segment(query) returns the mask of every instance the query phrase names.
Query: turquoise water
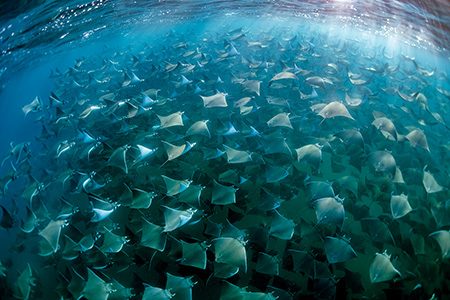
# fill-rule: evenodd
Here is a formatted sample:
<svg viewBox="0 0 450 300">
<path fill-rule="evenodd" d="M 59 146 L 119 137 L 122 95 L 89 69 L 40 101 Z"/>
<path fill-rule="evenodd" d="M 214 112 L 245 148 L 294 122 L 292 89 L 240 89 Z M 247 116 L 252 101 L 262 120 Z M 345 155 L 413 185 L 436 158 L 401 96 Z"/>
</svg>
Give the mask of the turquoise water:
<svg viewBox="0 0 450 300">
<path fill-rule="evenodd" d="M 0 282 L 2 299 L 352 299 L 369 298 L 448 299 L 450 227 L 450 155 L 448 3 L 436 1 L 431 3 L 376 1 L 364 4 L 353 1 L 304 2 L 282 1 L 156 1 L 75 1 L 62 5 L 57 0 L 1 4 L 0 31 L 2 57 L 0 68 L 1 145 Z"/>
</svg>

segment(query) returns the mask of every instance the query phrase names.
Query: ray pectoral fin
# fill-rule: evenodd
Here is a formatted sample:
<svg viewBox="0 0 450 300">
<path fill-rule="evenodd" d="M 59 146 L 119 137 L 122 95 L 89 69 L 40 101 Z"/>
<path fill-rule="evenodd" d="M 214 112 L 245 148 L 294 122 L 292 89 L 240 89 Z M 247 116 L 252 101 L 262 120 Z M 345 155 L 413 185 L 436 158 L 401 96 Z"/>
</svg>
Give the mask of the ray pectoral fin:
<svg viewBox="0 0 450 300">
<path fill-rule="evenodd" d="M 390 208 L 391 206 L 391 212 L 394 219 L 400 218 L 412 211 L 412 209 L 408 201 L 408 197 L 406 195 L 402 194 L 400 195 L 392 195 L 391 198 Z"/>
<path fill-rule="evenodd" d="M 167 192 L 166 194 L 169 196 L 174 196 L 184 191 L 190 186 L 191 182 L 192 181 L 186 180 L 176 180 L 168 177 L 164 175 L 162 175 L 162 177 L 165 183 Z"/>
<path fill-rule="evenodd" d="M 164 231 L 163 227 L 151 223 L 144 219 L 143 221 L 142 234 L 140 244 L 143 246 L 151 248 L 157 250 L 161 252 L 165 249 L 167 239 L 167 235 Z"/>
<path fill-rule="evenodd" d="M 275 81 L 290 79 L 297 79 L 297 76 L 294 74 L 290 72 L 282 72 L 273 76 L 272 78 L 269 82 L 269 84 Z"/>
<path fill-rule="evenodd" d="M 191 184 L 185 191 L 181 192 L 178 196 L 178 201 L 184 203 L 188 204 L 190 206 L 195 208 L 199 208 L 200 206 L 200 198 L 202 193 L 203 187 L 199 185 L 195 185 Z"/>
<path fill-rule="evenodd" d="M 232 204 L 236 202 L 236 198 L 235 193 L 236 191 L 234 187 L 227 186 L 220 184 L 214 180 L 213 183 L 213 187 L 211 203 L 217 205 L 223 205 Z"/>
<path fill-rule="evenodd" d="M 33 211 L 30 208 L 26 207 L 27 212 L 26 215 L 26 219 L 22 222 L 21 229 L 23 231 L 26 233 L 30 233 L 31 232 L 36 228 L 37 222 L 37 217 Z"/>
<path fill-rule="evenodd" d="M 132 191 L 133 199 L 130 205 L 131 208 L 140 209 L 146 209 L 150 207 L 155 196 L 155 193 L 151 192 L 147 192 L 143 190 L 139 189 L 133 189 Z"/>
<path fill-rule="evenodd" d="M 218 238 L 213 241 L 214 246 L 215 260 L 218 263 L 222 263 L 230 265 L 236 267 L 240 269 L 245 273 L 247 269 L 247 259 L 245 246 L 239 240 L 232 238 L 227 238 Z"/>
<path fill-rule="evenodd" d="M 313 203 L 314 208 L 316 212 L 317 222 L 325 224 L 333 224 L 339 227 L 341 227 L 343 224 L 345 216 L 345 212 L 344 207 L 341 201 L 336 197 L 332 198 L 331 196 L 326 198 L 316 199 Z"/>
<path fill-rule="evenodd" d="M 394 267 L 390 259 L 390 256 L 385 253 L 379 254 L 381 253 L 376 253 L 375 257 L 370 266 L 369 272 L 370 274 L 370 279 L 372 283 L 376 283 L 381 282 L 392 280 L 396 276 L 401 275 L 399 271 Z"/>
<path fill-rule="evenodd" d="M 431 173 L 425 170 L 426 166 L 424 169 L 423 178 L 423 180 L 422 180 L 424 188 L 425 188 L 426 192 L 430 194 L 435 193 L 441 192 L 444 188 L 439 184 Z"/>
<path fill-rule="evenodd" d="M 410 142 L 413 147 L 420 147 L 424 149 L 429 152 L 430 152 L 427 139 L 423 131 L 419 129 L 415 129 L 413 130 L 404 137 Z"/>
<path fill-rule="evenodd" d="M 42 230 L 38 234 L 43 237 L 48 243 L 51 247 L 54 253 L 55 252 L 59 249 L 59 240 L 61 232 L 61 230 L 66 224 L 66 222 L 62 220 L 59 220 L 55 221 L 50 221 L 46 227 Z"/>
<path fill-rule="evenodd" d="M 191 125 L 186 132 L 186 136 L 197 135 L 202 135 L 207 137 L 211 137 L 211 136 L 207 123 L 209 122 L 206 120 L 204 121 L 198 121 Z"/>
<path fill-rule="evenodd" d="M 329 263 L 335 263 L 344 262 L 356 257 L 356 253 L 351 246 L 346 240 L 340 238 L 330 237 L 326 237 L 324 243 L 325 252 Z"/>
<path fill-rule="evenodd" d="M 164 232 L 168 232 L 173 231 L 189 222 L 195 212 L 196 211 L 191 209 L 185 210 L 181 210 L 175 209 L 165 206 L 163 206 L 165 223 Z"/>
<path fill-rule="evenodd" d="M 128 174 L 128 166 L 126 156 L 127 151 L 131 147 L 127 146 L 123 146 L 116 149 L 111 155 L 108 161 L 108 164 L 112 166 L 116 167 L 122 170 L 127 174 Z"/>
<path fill-rule="evenodd" d="M 32 291 L 32 288 L 35 284 L 35 279 L 34 279 L 32 270 L 29 264 L 28 263 L 24 270 L 20 273 L 14 286 L 14 296 L 19 299 L 30 299 Z"/>
<path fill-rule="evenodd" d="M 269 183 L 275 183 L 280 181 L 286 178 L 289 174 L 289 169 L 286 169 L 282 167 L 268 165 L 266 169 L 266 182 Z"/>
<path fill-rule="evenodd" d="M 441 249 L 442 257 L 444 259 L 449 257 L 450 255 L 450 231 L 446 230 L 440 230 L 430 234 L 429 236 L 436 240 L 436 241 L 439 245 Z"/>
<path fill-rule="evenodd" d="M 237 163 L 244 163 L 248 162 L 252 160 L 251 154 L 249 152 L 245 151 L 238 150 L 225 145 L 222 146 L 225 148 L 225 152 L 227 156 L 227 159 L 228 163 L 232 164 Z"/>
<path fill-rule="evenodd" d="M 110 216 L 115 210 L 115 208 L 106 209 L 94 208 L 91 210 L 93 211 L 93 215 L 90 221 L 93 222 L 100 222 L 104 220 Z"/>
<path fill-rule="evenodd" d="M 169 300 L 174 296 L 168 290 L 156 287 L 151 286 L 147 284 L 144 284 L 145 289 L 144 290 L 142 298 L 144 300 Z"/>
<path fill-rule="evenodd" d="M 168 143 L 169 142 L 162 141 L 164 147 L 166 151 L 167 159 L 169 161 L 173 160 L 181 156 L 191 150 L 195 145 L 188 142 L 185 144 L 179 146 Z"/>
<path fill-rule="evenodd" d="M 324 106 L 318 113 L 318 115 L 319 115 L 325 119 L 329 119 L 337 117 L 342 117 L 354 120 L 354 119 L 349 112 L 345 106 L 345 105 L 340 102 L 336 101 L 334 101 Z"/>
<path fill-rule="evenodd" d="M 317 169 L 318 169 L 322 160 L 322 152 L 319 146 L 317 145 L 310 144 L 297 149 L 296 150 L 298 162 L 303 161 L 313 166 Z"/>
<path fill-rule="evenodd" d="M 25 116 L 26 116 L 31 112 L 35 112 L 41 110 L 42 105 L 40 100 L 39 97 L 35 97 L 32 102 L 22 107 L 22 110 Z"/>
<path fill-rule="evenodd" d="M 206 250 L 207 249 L 206 245 L 199 243 L 187 243 L 182 241 L 182 258 L 180 262 L 183 265 L 190 266 L 201 269 L 205 269 L 207 261 Z"/>
<path fill-rule="evenodd" d="M 288 128 L 293 129 L 291 122 L 289 118 L 289 114 L 287 113 L 280 113 L 272 117 L 268 122 L 267 120 L 267 125 L 270 127 L 284 127 Z"/>
<path fill-rule="evenodd" d="M 139 162 L 147 159 L 153 155 L 157 150 L 158 148 L 151 149 L 146 147 L 142 145 L 137 145 L 139 151 L 139 155 L 136 160 L 136 162 Z"/>
<path fill-rule="evenodd" d="M 203 102 L 205 108 L 215 108 L 219 107 L 224 108 L 228 106 L 226 99 L 226 94 L 222 93 L 216 93 L 215 95 L 209 96 L 199 96 L 202 98 Z"/>
<path fill-rule="evenodd" d="M 88 269 L 88 278 L 86 282 L 85 286 L 82 292 L 83 297 L 84 297 L 89 300 L 105 300 L 108 298 L 110 290 L 110 286 L 90 269 Z"/>
<path fill-rule="evenodd" d="M 236 266 L 218 262 L 214 261 L 214 276 L 218 278 L 227 279 L 232 277 L 238 273 L 240 268 Z"/>
<path fill-rule="evenodd" d="M 270 235 L 278 238 L 284 240 L 290 240 L 292 237 L 294 233 L 295 224 L 293 221 L 286 218 L 276 211 L 274 211 L 274 216 L 271 223 L 270 227 L 269 232 Z"/>
<path fill-rule="evenodd" d="M 192 288 L 193 288 L 195 284 L 192 280 L 192 277 L 186 277 L 176 276 L 172 274 L 168 273 L 166 273 L 167 278 L 166 283 L 166 290 L 167 290 L 174 294 L 177 298 L 185 300 L 192 300 Z"/>
<path fill-rule="evenodd" d="M 157 115 L 160 121 L 160 127 L 161 129 L 168 128 L 176 126 L 184 126 L 183 118 L 182 117 L 184 113 L 184 112 L 179 111 L 172 114 L 165 116 Z"/>
<path fill-rule="evenodd" d="M 376 172 L 386 173 L 391 175 L 393 177 L 395 176 L 396 170 L 396 163 L 395 159 L 392 154 L 386 151 L 373 151 L 369 156 L 369 160 L 373 167 Z"/>
<path fill-rule="evenodd" d="M 120 236 L 109 231 L 108 231 L 104 234 L 104 238 L 102 246 L 100 248 L 101 251 L 105 253 L 116 253 L 120 252 L 127 241 L 125 237 Z"/>
</svg>

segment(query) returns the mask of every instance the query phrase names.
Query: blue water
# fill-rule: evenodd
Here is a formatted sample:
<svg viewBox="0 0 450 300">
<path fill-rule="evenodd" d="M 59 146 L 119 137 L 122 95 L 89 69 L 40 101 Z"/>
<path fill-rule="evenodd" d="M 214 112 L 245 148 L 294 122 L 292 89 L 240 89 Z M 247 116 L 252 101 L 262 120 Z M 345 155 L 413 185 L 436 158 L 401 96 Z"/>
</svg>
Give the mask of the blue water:
<svg viewBox="0 0 450 300">
<path fill-rule="evenodd" d="M 173 47 L 178 40 L 219 53 L 230 30 L 242 28 L 248 40 L 258 39 L 267 31 L 284 45 L 292 37 L 305 38 L 314 47 L 309 53 L 328 53 L 327 46 L 345 45 L 356 61 L 349 61 L 349 66 L 367 62 L 367 67 L 384 64 L 380 60 L 393 61 L 403 67 L 399 87 L 415 93 L 414 86 L 407 86 L 417 78 L 422 78 L 410 61 L 415 61 L 423 70 L 434 71 L 423 91 L 427 95 L 429 110 L 440 114 L 444 124 L 450 124 L 449 103 L 450 79 L 450 5 L 448 1 L 354 1 L 350 0 L 310 1 L 124 1 L 88 1 L 7 1 L 0 4 L 0 135 L 0 156 L 2 161 L 8 154 L 12 146 L 27 141 L 35 152 L 43 154 L 42 160 L 33 158 L 32 172 L 44 179 L 48 170 L 50 179 L 57 164 L 37 142 L 41 129 L 40 122 L 31 114 L 25 117 L 21 108 L 38 96 L 46 106 L 50 95 L 65 79 L 63 74 L 82 59 L 84 70 L 89 70 L 86 63 L 97 67 L 103 60 L 126 56 L 149 57 L 162 59 L 151 63 L 162 66 L 174 55 L 180 55 Z M 415 256 L 410 244 L 387 246 L 392 253 L 408 253 L 399 260 L 400 265 L 420 265 L 414 272 L 421 275 L 417 281 L 404 269 L 400 280 L 373 286 L 367 289 L 367 297 L 431 297 L 435 293 L 440 300 L 448 297 L 448 255 L 440 256 L 437 244 L 430 246 L 434 252 Z M 290 260 L 279 265 L 287 270 L 287 284 L 284 277 L 258 277 L 250 264 L 248 273 L 227 280 L 240 288 L 248 286 L 250 291 L 268 293 L 271 286 L 286 290 L 296 299 L 302 296 L 313 298 L 359 297 L 364 294 L 358 280 L 352 279 L 357 273 L 355 264 L 345 270 L 341 265 L 327 267 L 346 286 L 329 293 L 329 282 L 306 279 L 305 273 L 293 271 Z M 0 262 L 6 262 L 9 271 L 7 277 L 0 276 L 0 287 L 5 287 L 4 297 L 12 297 L 15 281 L 28 263 L 42 277 L 29 298 L 56 297 L 56 293 L 46 292 L 48 282 L 54 279 L 61 285 L 68 285 L 52 271 L 52 262 L 37 256 L 37 235 L 25 240 L 15 226 L 12 230 L 1 229 Z M 450 133 L 447 127 L 438 125 L 428 135 L 432 156 L 395 147 L 395 156 L 407 162 L 409 157 L 424 156 L 408 162 L 409 171 L 417 161 L 428 166 L 445 189 L 436 196 L 412 189 L 395 189 L 396 193 L 407 191 L 413 196 L 425 197 L 430 203 L 420 203 L 416 217 L 424 210 L 424 219 L 433 219 L 429 211 L 437 203 L 448 212 L 449 182 L 448 162 L 438 160 L 450 157 Z M 15 216 L 17 226 L 25 212 L 21 194 L 27 183 L 19 180 L 11 185 L 8 193 L 0 198 L 3 206 L 11 209 L 13 201 L 20 204 Z M 207 281 L 209 274 L 202 272 L 183 273 L 179 273 L 184 276 L 192 275 L 201 282 L 194 289 L 194 296 L 208 296 Z M 443 226 L 429 228 L 418 226 L 417 232 L 425 237 L 437 230 L 449 230 L 450 224 L 443 222 Z M 412 185 L 421 187 L 423 165 L 419 165 L 416 172 L 407 173 L 405 177 L 414 178 Z M 134 287 L 137 299 L 142 296 L 143 286 L 137 276 Z M 323 250 L 312 249 L 311 253 L 317 261 L 325 261 Z M 11 171 L 11 162 L 7 160 L 0 168 L 1 177 Z M 402 104 L 401 99 L 395 95 L 385 99 L 387 104 Z M 162 274 L 151 284 L 164 288 L 165 278 Z M 414 220 L 403 227 L 390 223 L 394 230 L 408 236 L 403 232 Z M 367 116 L 369 127 L 373 117 L 373 111 L 361 111 L 359 116 Z M 382 251 L 382 247 L 370 254 L 359 253 L 360 257 L 372 259 L 374 254 Z M 320 66 L 306 63 L 312 71 L 321 72 Z M 334 62 L 335 56 L 322 57 L 325 63 Z M 378 104 L 377 108 L 388 114 L 390 108 Z M 223 296 L 225 292 L 214 287 L 213 294 Z M 280 187 L 279 194 L 285 197 L 291 193 Z M 390 191 L 380 184 L 379 189 L 390 197 Z M 301 277 L 292 279 L 292 273 L 302 273 Z M 424 280 L 427 276 L 435 281 L 434 285 Z M 351 242 L 364 244 L 357 236 Z M 427 264 L 428 254 L 436 263 Z M 390 78 L 376 78 L 381 81 L 389 82 Z M 179 294 L 175 299 L 190 299 Z M 221 69 L 214 71 L 214 77 L 221 73 Z M 40 230 L 48 220 L 41 220 Z M 31 246 L 21 250 L 22 243 Z M 356 217 L 359 212 L 356 208 L 352 212 Z M 315 230 L 312 225 L 303 231 Z M 87 280 L 86 269 L 81 276 Z M 372 65 L 369 57 L 376 57 Z M 77 268 L 85 264 L 77 261 Z M 273 48 L 274 56 L 281 59 Z M 320 130 L 333 130 L 325 126 Z M 394 119 L 396 125 L 403 121 Z M 196 119 L 191 111 L 189 117 Z M 70 293 L 61 292 L 69 298 Z M 283 210 L 289 211 L 289 204 Z M 165 262 L 157 266 L 163 268 Z M 58 261 L 58 252 L 54 259 Z M 106 281 L 107 276 L 100 275 Z"/>
<path fill-rule="evenodd" d="M 210 30 L 218 30 L 222 27 L 233 24 L 244 26 L 249 30 L 278 26 L 286 26 L 293 31 L 302 29 L 305 24 L 327 34 L 333 39 L 358 37 L 369 40 L 368 47 L 384 45 L 406 55 L 422 50 L 421 55 L 432 64 L 447 69 L 449 64 L 448 50 L 450 46 L 448 30 L 450 5 L 447 1 L 421 1 L 406 3 L 399 1 L 373 1 L 369 4 L 351 0 L 298 2 L 294 1 L 189 1 L 181 4 L 177 1 L 80 1 L 73 1 L 62 4 L 57 1 L 29 1 L 25 4 L 7 1 L 1 4 L 0 37 L 0 107 L 6 117 L 1 119 L 2 137 L 7 142 L 0 145 L 0 154 L 8 150 L 8 141 L 23 141 L 29 139 L 35 131 L 32 121 L 16 122 L 22 120 L 19 108 L 37 95 L 45 99 L 51 90 L 53 82 L 47 78 L 53 69 L 63 70 L 72 65 L 76 58 L 106 54 L 127 46 L 131 48 L 150 42 L 156 46 L 161 33 L 171 30 L 198 34 Z"/>
</svg>

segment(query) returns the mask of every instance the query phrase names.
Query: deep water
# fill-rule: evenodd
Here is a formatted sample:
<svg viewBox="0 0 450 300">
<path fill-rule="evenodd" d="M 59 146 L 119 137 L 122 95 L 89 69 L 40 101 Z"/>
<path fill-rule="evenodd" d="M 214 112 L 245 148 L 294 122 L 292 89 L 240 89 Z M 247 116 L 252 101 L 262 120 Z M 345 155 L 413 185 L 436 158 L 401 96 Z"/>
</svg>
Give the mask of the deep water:
<svg viewBox="0 0 450 300">
<path fill-rule="evenodd" d="M 0 3 L 0 155 L 2 163 L 0 170 L 0 299 L 210 299 L 356 299 L 364 297 L 379 299 L 445 299 L 449 297 L 450 219 L 450 107 L 449 4 L 445 1 L 372 1 L 368 4 L 354 1 L 103 1 L 88 2 L 26 1 Z M 28 113 L 26 105 L 37 99 L 37 104 Z"/>
<path fill-rule="evenodd" d="M 442 59 L 441 67 L 448 68 L 448 50 L 450 44 L 448 34 L 450 6 L 446 1 L 373 1 L 366 3 L 351 1 L 199 1 L 195 0 L 181 3 L 177 1 L 116 1 L 102 0 L 89 2 L 81 1 L 71 1 L 63 4 L 56 1 L 30 0 L 26 1 L 5 1 L 0 4 L 0 48 L 1 52 L 0 69 L 0 107 L 7 112 L 1 122 L 5 142 L 0 145 L 0 153 L 8 152 L 8 143 L 22 136 L 21 142 L 32 137 L 29 120 L 14 123 L 21 118 L 18 108 L 37 95 L 46 98 L 51 89 L 52 81 L 47 79 L 52 70 L 58 67 L 64 69 L 72 65 L 76 58 L 104 53 L 105 48 L 112 52 L 127 45 L 135 46 L 150 41 L 158 45 L 158 32 L 168 30 L 198 33 L 208 30 L 213 30 L 225 24 L 235 24 L 249 28 L 262 28 L 282 25 L 297 29 L 312 22 L 314 27 L 323 27 L 324 31 L 332 33 L 335 38 L 354 36 L 370 38 L 369 46 L 379 40 L 401 53 L 411 46 L 406 52 L 424 49 L 424 56 L 431 60 Z"/>
</svg>

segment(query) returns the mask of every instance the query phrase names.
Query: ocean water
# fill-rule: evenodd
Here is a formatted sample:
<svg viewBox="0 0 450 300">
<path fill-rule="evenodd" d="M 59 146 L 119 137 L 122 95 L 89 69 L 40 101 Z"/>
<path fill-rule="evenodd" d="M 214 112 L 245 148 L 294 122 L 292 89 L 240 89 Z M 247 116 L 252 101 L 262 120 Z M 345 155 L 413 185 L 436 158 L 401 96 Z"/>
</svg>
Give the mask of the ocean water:
<svg viewBox="0 0 450 300">
<path fill-rule="evenodd" d="M 7 1 L 0 3 L 0 155 L 0 298 L 5 299 L 356 299 L 449 299 L 450 271 L 450 67 L 449 44 L 450 4 L 446 1 L 172 1 L 41 1 Z"/>
</svg>

